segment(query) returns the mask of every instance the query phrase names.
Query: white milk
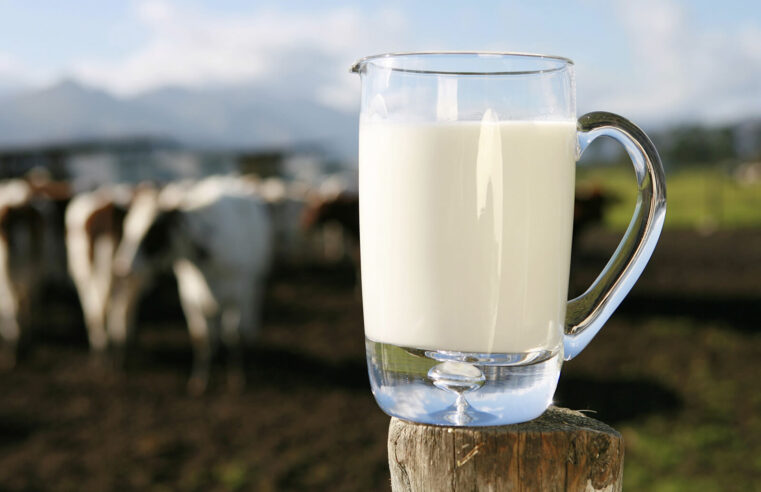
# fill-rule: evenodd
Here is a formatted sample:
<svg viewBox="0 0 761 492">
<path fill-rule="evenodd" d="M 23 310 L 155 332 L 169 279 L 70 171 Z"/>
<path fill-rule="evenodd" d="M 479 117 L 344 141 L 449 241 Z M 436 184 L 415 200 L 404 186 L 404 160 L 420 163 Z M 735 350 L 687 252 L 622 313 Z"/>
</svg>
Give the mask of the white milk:
<svg viewBox="0 0 761 492">
<path fill-rule="evenodd" d="M 361 254 L 365 335 L 373 341 L 408 347 L 473 352 L 511 353 L 538 350 L 557 350 L 560 346 L 566 308 L 571 241 L 576 151 L 576 121 L 488 121 L 412 124 L 362 121 L 359 139 Z"/>
</svg>

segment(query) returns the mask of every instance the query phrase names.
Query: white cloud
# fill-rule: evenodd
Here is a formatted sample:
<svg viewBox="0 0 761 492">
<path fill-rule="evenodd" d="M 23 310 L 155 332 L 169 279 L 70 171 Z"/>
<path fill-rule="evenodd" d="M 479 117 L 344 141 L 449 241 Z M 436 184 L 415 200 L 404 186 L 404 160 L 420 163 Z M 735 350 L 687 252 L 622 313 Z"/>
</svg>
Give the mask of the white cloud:
<svg viewBox="0 0 761 492">
<path fill-rule="evenodd" d="M 191 86 L 252 82 L 298 92 L 331 105 L 345 108 L 356 104 L 358 83 L 348 72 L 348 68 L 355 59 L 375 51 L 387 49 L 389 38 L 403 43 L 406 29 L 403 18 L 393 11 L 370 12 L 363 14 L 351 7 L 314 13 L 271 10 L 233 16 L 192 9 L 163 0 L 151 0 L 138 3 L 136 10 L 136 18 L 149 32 L 148 41 L 123 59 L 80 61 L 74 65 L 74 76 L 84 81 L 126 95 L 168 85 Z"/>
<path fill-rule="evenodd" d="M 13 61 L 12 57 L 9 54 L 0 52 L 0 73 L 7 72 L 12 67 Z"/>
<path fill-rule="evenodd" d="M 16 58 L 8 53 L 0 52 L 0 95 L 14 92 L 30 85 L 33 81 L 34 72 L 22 63 Z"/>
<path fill-rule="evenodd" d="M 311 98 L 336 108 L 357 109 L 359 79 L 347 69 L 359 57 L 380 52 L 447 46 L 464 47 L 468 32 L 453 31 L 450 38 L 431 44 L 430 25 L 418 28 L 397 10 L 371 10 L 363 6 L 313 9 L 312 13 L 289 8 L 287 1 L 266 9 L 252 6 L 248 12 L 224 13 L 174 0 L 139 0 L 134 4 L 133 17 L 122 22 L 145 34 L 145 39 L 124 54 L 100 57 L 76 55 L 61 61 L 62 68 L 29 65 L 21 55 L 0 54 L 0 86 L 21 81 L 26 85 L 48 84 L 65 75 L 125 96 L 168 85 L 190 87 L 245 83 L 254 83 L 270 90 Z M 620 38 L 600 42 L 622 47 L 617 60 L 584 58 L 606 50 L 582 50 L 578 56 L 580 110 L 603 109 L 618 112 L 646 125 L 698 118 L 707 121 L 733 120 L 748 115 L 761 114 L 761 24 L 739 19 L 736 25 L 719 24 L 692 16 L 694 5 L 676 0 L 618 0 L 606 15 L 607 20 L 618 23 Z M 483 46 L 504 45 L 504 33 L 493 34 Z M 406 8 L 406 14 L 415 19 L 415 9 Z M 563 35 L 579 34 L 571 26 Z"/>
<path fill-rule="evenodd" d="M 619 74 L 610 74 L 594 88 L 595 94 L 586 95 L 599 106 L 654 124 L 671 121 L 696 119 L 706 122 L 734 121 L 744 116 L 757 115 L 761 112 L 761 29 L 756 25 L 747 25 L 736 29 L 702 26 L 691 16 L 687 6 L 673 1 L 647 0 L 638 2 L 624 2 L 619 5 L 619 17 L 624 28 L 622 34 L 628 38 L 631 60 L 624 80 Z"/>
<path fill-rule="evenodd" d="M 29 72 L 28 68 L 23 66 L 15 57 L 8 53 L 0 51 L 0 78 L 5 78 L 9 77 L 18 78 L 22 74 Z"/>
</svg>

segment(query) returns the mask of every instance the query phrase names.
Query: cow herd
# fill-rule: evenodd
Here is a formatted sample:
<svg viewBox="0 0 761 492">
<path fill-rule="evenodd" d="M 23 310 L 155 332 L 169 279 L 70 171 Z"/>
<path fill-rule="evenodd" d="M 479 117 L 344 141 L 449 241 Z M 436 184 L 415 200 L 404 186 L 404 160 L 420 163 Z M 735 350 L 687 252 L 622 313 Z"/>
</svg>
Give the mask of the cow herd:
<svg viewBox="0 0 761 492">
<path fill-rule="evenodd" d="M 30 346 L 31 315 L 46 311 L 40 295 L 42 286 L 51 282 L 73 284 L 78 295 L 91 352 L 107 355 L 119 364 L 134 341 L 139 300 L 161 274 L 171 273 L 177 279 L 178 295 L 193 349 L 193 366 L 188 385 L 190 392 L 201 393 L 208 386 L 211 362 L 218 348 L 223 345 L 229 355 L 229 383 L 238 386 L 244 383 L 244 354 L 258 332 L 267 277 L 274 264 L 342 258 L 359 263 L 359 209 L 355 180 L 337 175 L 324 180 L 321 185 L 248 175 L 222 175 L 165 184 L 105 185 L 93 190 L 72 193 L 67 183 L 49 180 L 44 174 L 30 174 L 25 177 L 0 181 L 0 340 L 12 363 Z M 616 199 L 598 187 L 585 194 L 581 189 L 576 196 L 574 238 L 588 224 L 601 221 L 605 207 Z"/>
<path fill-rule="evenodd" d="M 243 361 L 245 352 L 259 329 L 266 279 L 275 261 L 291 260 L 314 251 L 316 245 L 330 242 L 320 227 L 331 222 L 344 223 L 348 232 L 342 240 L 354 242 L 357 200 L 351 186 L 323 192 L 318 188 L 274 178 L 229 175 L 174 182 L 161 186 L 153 184 L 127 185 L 105 185 L 94 190 L 73 194 L 61 183 L 28 178 L 0 181 L 0 336 L 7 351 L 14 356 L 29 346 L 28 332 L 32 311 L 45 309 L 39 300 L 40 286 L 52 276 L 68 274 L 78 294 L 90 348 L 120 361 L 134 339 L 139 299 L 161 273 L 171 272 L 177 280 L 178 292 L 194 353 L 189 390 L 197 394 L 207 389 L 212 359 L 219 346 L 224 346 L 229 354 L 229 383 L 236 385 L 244 383 Z M 349 222 L 344 216 L 348 207 Z"/>
</svg>

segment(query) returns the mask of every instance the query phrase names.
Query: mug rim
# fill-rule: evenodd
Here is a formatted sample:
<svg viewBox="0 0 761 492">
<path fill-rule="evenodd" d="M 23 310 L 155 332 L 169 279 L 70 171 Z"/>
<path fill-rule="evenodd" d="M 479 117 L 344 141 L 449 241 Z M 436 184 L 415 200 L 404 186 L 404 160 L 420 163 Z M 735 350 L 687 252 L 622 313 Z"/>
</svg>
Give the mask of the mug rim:
<svg viewBox="0 0 761 492">
<path fill-rule="evenodd" d="M 351 66 L 350 73 L 362 73 L 364 68 L 369 65 L 393 71 L 420 74 L 449 75 L 521 75 L 544 74 L 561 71 L 575 64 L 570 58 L 554 55 L 520 52 L 496 51 L 408 51 L 404 52 L 389 52 L 366 56 L 359 59 Z M 499 57 L 508 58 L 530 58 L 558 62 L 559 65 L 546 68 L 541 68 L 533 70 L 515 70 L 467 71 L 445 70 L 432 70 L 385 66 L 374 62 L 386 59 L 416 56 L 434 57 L 439 56 L 464 56 L 462 55 L 489 58 Z"/>
</svg>

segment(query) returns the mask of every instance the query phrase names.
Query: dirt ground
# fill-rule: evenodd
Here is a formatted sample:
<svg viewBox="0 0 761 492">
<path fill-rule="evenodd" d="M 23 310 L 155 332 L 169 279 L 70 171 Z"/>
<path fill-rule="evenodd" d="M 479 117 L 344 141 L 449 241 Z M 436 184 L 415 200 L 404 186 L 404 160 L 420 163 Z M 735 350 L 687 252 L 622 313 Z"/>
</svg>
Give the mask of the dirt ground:
<svg viewBox="0 0 761 492">
<path fill-rule="evenodd" d="M 217 364 L 211 390 L 202 397 L 189 397 L 184 389 L 192 355 L 172 283 L 169 279 L 143 303 L 137 347 L 123 372 L 89 356 L 75 295 L 56 291 L 38 314 L 36 345 L 16 369 L 0 374 L 0 491 L 212 490 L 320 490 L 353 491 L 390 490 L 385 445 L 388 419 L 374 403 L 367 383 L 361 310 L 350 266 L 280 270 L 270 281 L 263 329 L 257 347 L 248 354 L 246 390 L 239 394 L 226 387 L 224 353 Z M 741 398 L 742 385 L 753 385 L 761 366 L 761 344 L 758 337 L 761 313 L 761 232 L 721 232 L 705 238 L 692 232 L 666 232 L 640 283 L 587 351 L 564 367 L 556 400 L 561 406 L 594 411 L 592 415 L 622 430 L 627 443 L 627 471 L 632 489 L 647 490 L 653 483 L 702 470 L 710 484 L 711 474 L 726 473 L 721 464 L 702 455 L 678 456 L 672 467 L 650 462 L 649 436 L 678 425 L 699 429 L 715 420 L 731 430 L 729 440 L 718 445 L 759 455 L 758 417 L 761 401 Z M 617 235 L 591 230 L 583 238 L 572 272 L 572 291 L 577 293 L 596 275 L 615 246 Z M 715 396 L 700 374 L 738 383 Z M 751 463 L 740 470 L 749 481 L 760 477 L 761 465 Z"/>
</svg>

